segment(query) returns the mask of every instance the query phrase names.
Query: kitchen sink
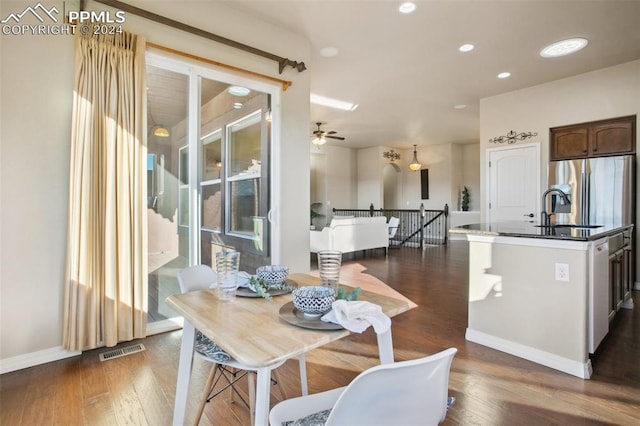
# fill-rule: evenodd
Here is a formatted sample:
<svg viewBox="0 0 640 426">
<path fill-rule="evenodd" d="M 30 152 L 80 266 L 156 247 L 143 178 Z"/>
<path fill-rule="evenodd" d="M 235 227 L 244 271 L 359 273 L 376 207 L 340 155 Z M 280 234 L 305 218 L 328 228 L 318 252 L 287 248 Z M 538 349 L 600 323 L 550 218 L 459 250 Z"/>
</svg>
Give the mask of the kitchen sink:
<svg viewBox="0 0 640 426">
<path fill-rule="evenodd" d="M 568 224 L 554 224 L 552 225 L 547 226 L 539 225 L 534 225 L 535 227 L 550 228 L 565 228 L 584 229 L 592 229 L 602 227 L 602 225 L 590 225 Z"/>
</svg>

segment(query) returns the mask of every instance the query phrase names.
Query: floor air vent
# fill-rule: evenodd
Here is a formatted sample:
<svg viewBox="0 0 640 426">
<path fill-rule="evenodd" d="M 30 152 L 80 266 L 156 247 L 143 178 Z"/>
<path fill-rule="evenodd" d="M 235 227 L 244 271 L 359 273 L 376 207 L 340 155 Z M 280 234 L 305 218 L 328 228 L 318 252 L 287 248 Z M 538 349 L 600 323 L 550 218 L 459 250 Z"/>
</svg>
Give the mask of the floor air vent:
<svg viewBox="0 0 640 426">
<path fill-rule="evenodd" d="M 101 361 L 105 361 L 117 358 L 139 352 L 146 350 L 143 344 L 136 344 L 129 346 L 109 351 L 102 353 L 99 356 Z"/>
</svg>

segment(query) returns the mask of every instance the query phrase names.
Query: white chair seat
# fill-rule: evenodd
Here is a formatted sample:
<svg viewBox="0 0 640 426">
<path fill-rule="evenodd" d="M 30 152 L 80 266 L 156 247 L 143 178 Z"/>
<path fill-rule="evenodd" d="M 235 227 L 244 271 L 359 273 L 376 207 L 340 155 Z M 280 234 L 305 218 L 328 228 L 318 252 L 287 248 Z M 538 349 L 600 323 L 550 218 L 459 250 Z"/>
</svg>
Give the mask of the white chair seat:
<svg viewBox="0 0 640 426">
<path fill-rule="evenodd" d="M 277 404 L 271 411 L 269 417 L 270 424 L 273 426 L 280 425 L 285 422 L 302 418 L 312 413 L 316 413 L 333 407 L 346 388 L 347 386 L 301 397 L 288 399 Z"/>
<path fill-rule="evenodd" d="M 241 370 L 257 372 L 257 368 L 250 367 L 243 364 L 239 362 L 232 358 L 224 362 L 220 362 L 203 354 L 196 351 L 195 355 L 204 360 L 229 367 L 234 368 Z M 285 364 L 286 360 L 280 361 L 270 365 L 266 368 L 273 369 L 277 368 Z"/>
</svg>

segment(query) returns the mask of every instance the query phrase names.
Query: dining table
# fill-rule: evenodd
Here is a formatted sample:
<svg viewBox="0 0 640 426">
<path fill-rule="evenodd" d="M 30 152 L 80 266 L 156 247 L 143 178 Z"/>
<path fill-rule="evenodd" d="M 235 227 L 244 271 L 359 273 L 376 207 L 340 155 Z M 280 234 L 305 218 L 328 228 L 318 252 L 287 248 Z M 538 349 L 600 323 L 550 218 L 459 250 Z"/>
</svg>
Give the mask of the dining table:
<svg viewBox="0 0 640 426">
<path fill-rule="evenodd" d="M 289 306 L 292 299 L 291 293 L 275 296 L 270 301 L 260 297 L 236 297 L 230 301 L 219 300 L 214 288 L 169 296 L 166 300 L 168 305 L 184 318 L 173 418 L 173 425 L 181 425 L 185 423 L 187 403 L 194 352 L 195 330 L 198 330 L 211 339 L 238 362 L 257 369 L 255 412 L 255 425 L 266 426 L 268 422 L 271 376 L 269 366 L 276 362 L 303 355 L 309 351 L 348 336 L 350 332 L 343 328 L 325 330 L 296 325 L 283 319 L 281 309 Z M 409 303 L 405 300 L 369 291 L 361 290 L 358 299 L 379 305 L 389 318 L 411 309 Z M 391 330 L 376 334 L 381 364 L 394 362 Z M 320 281 L 318 277 L 302 273 L 291 273 L 288 278 L 298 286 L 319 285 Z M 302 387 L 304 394 L 306 389 L 306 376 Z M 340 283 L 348 291 L 354 289 Z"/>
</svg>

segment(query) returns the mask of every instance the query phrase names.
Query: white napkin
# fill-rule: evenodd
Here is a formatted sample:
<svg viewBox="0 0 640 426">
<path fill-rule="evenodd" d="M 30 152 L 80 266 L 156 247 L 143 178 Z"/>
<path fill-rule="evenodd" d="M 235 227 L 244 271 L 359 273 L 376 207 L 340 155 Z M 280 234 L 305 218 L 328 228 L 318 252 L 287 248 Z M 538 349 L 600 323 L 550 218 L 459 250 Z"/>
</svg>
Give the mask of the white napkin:
<svg viewBox="0 0 640 426">
<path fill-rule="evenodd" d="M 370 326 L 373 326 L 376 333 L 378 334 L 386 332 L 390 328 L 391 320 L 382 311 L 381 306 L 365 301 L 348 301 L 340 299 L 333 302 L 331 310 L 321 318 L 322 321 L 335 323 L 341 325 L 346 329 L 353 332 L 361 333 Z"/>
<path fill-rule="evenodd" d="M 239 271 L 237 277 L 238 288 L 247 288 L 251 289 L 251 288 L 248 283 L 251 276 L 250 274 L 244 271 Z"/>
</svg>

